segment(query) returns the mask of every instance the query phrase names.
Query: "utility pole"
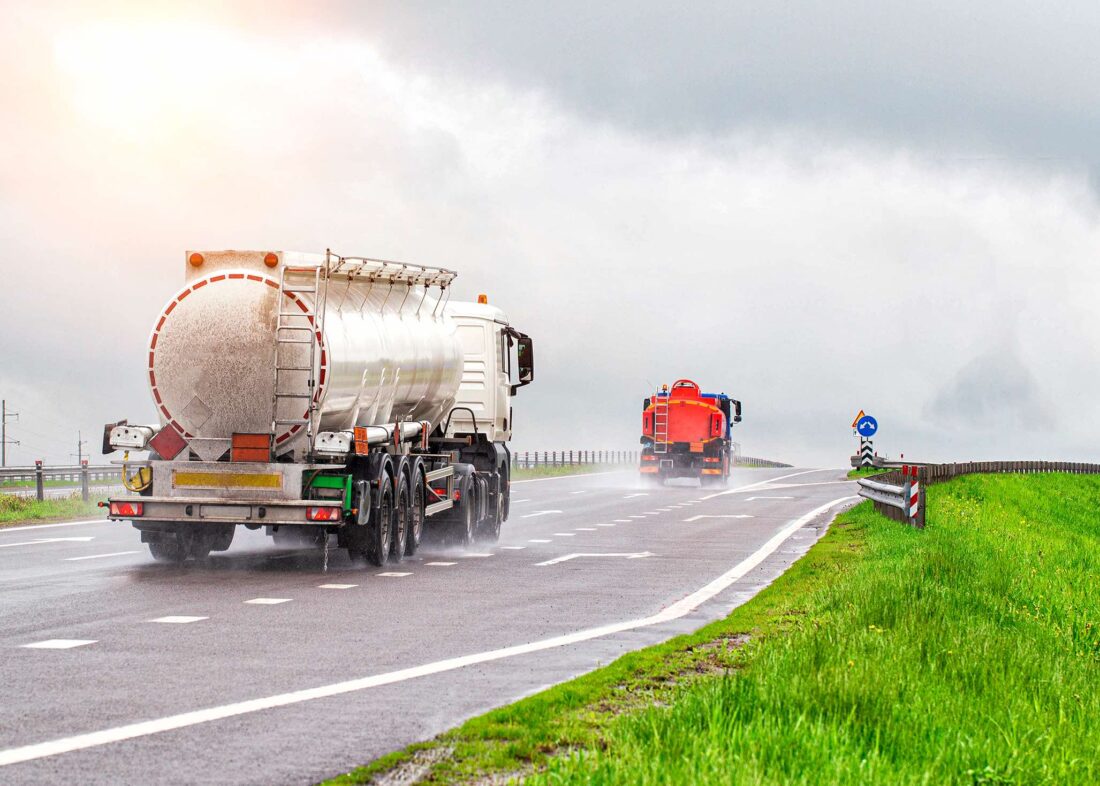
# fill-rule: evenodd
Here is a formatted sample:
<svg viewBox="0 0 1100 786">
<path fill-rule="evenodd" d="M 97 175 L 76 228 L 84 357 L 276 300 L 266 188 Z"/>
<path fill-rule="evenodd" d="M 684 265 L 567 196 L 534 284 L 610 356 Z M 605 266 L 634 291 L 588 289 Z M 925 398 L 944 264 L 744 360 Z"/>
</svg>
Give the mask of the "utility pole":
<svg viewBox="0 0 1100 786">
<path fill-rule="evenodd" d="M 81 433 L 78 429 L 78 437 L 77 446 L 78 450 L 77 454 L 70 454 L 75 455 L 78 459 L 78 466 L 83 463 L 83 447 L 87 444 L 87 440 L 82 440 Z"/>
<path fill-rule="evenodd" d="M 9 441 L 7 437 L 7 424 L 10 419 L 18 421 L 19 413 L 8 413 L 6 406 L 6 399 L 0 402 L 0 467 L 6 466 L 6 449 L 8 444 L 19 445 L 20 441 L 11 440 Z"/>
</svg>

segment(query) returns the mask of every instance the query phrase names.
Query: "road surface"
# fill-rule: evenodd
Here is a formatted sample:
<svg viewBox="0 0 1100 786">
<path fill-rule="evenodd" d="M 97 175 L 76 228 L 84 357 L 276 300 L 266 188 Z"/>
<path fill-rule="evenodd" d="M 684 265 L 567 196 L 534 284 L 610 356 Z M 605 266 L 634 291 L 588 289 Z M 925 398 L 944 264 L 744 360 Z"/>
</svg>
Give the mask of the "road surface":
<svg viewBox="0 0 1100 786">
<path fill-rule="evenodd" d="M 278 549 L 264 535 L 240 529 L 232 548 L 201 565 L 178 567 L 154 563 L 127 523 L 93 522 L 0 530 L 0 783 L 78 782 L 84 784 L 310 784 L 440 732 L 471 716 L 605 664 L 624 652 L 664 640 L 722 616 L 771 581 L 813 543 L 835 513 L 855 502 L 853 485 L 840 470 L 739 470 L 729 490 L 701 489 L 693 485 L 648 490 L 629 473 L 547 479 L 514 484 L 512 514 L 498 543 L 464 552 L 430 547 L 394 566 L 359 568 L 333 548 L 325 573 L 319 551 Z"/>
</svg>

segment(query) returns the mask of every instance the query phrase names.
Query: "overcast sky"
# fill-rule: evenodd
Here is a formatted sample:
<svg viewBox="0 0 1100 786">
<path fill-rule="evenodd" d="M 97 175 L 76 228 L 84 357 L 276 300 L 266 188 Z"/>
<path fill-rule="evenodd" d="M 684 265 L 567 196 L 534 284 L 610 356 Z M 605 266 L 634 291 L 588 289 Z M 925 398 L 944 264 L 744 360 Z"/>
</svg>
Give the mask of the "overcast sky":
<svg viewBox="0 0 1100 786">
<path fill-rule="evenodd" d="M 516 400 L 516 449 L 636 448 L 642 399 L 653 386 L 685 376 L 744 400 L 745 421 L 737 430 L 744 452 L 811 466 L 842 465 L 855 447 L 849 423 L 861 407 L 880 418 L 879 452 L 925 459 L 1012 458 L 1096 459 L 1100 440 L 1098 294 L 1100 87 L 1100 6 L 1023 3 L 632 3 L 100 3 L 3 3 L 0 8 L 0 392 L 20 414 L 8 463 L 69 460 L 79 428 L 96 448 L 104 421 L 152 419 L 142 355 L 153 319 L 181 281 L 186 248 L 332 249 L 457 268 L 460 297 L 485 292 L 537 341 L 538 380 Z"/>
</svg>

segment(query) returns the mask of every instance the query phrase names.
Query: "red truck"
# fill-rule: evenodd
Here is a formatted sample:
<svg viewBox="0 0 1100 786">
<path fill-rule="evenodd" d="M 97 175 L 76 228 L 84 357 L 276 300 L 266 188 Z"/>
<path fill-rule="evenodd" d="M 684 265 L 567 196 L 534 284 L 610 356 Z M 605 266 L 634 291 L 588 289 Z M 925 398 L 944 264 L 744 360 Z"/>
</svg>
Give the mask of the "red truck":
<svg viewBox="0 0 1100 786">
<path fill-rule="evenodd" d="M 643 407 L 640 471 L 643 477 L 662 483 L 669 478 L 687 477 L 698 478 L 703 486 L 725 486 L 731 473 L 732 457 L 731 425 L 741 422 L 741 402 L 730 398 L 724 393 L 703 393 L 695 382 L 681 378 L 670 387 L 666 384 L 653 396 L 645 399 Z"/>
</svg>

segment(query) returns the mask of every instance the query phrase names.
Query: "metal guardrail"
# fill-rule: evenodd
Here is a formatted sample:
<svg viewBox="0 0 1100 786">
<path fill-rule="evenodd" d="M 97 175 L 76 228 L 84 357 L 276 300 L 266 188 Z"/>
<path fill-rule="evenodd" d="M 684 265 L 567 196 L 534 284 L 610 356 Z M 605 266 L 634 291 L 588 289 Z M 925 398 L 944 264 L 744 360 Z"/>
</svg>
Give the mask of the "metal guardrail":
<svg viewBox="0 0 1100 786">
<path fill-rule="evenodd" d="M 90 499 L 89 486 L 94 481 L 118 480 L 121 484 L 121 469 L 116 465 L 89 465 L 86 461 L 79 465 L 61 465 L 48 467 L 37 461 L 33 467 L 8 467 L 0 468 L 0 494 L 4 491 L 4 483 L 34 482 L 37 500 L 41 501 L 45 500 L 45 484 L 47 480 L 59 480 L 71 483 L 74 488 L 79 488 L 84 502 Z"/>
<path fill-rule="evenodd" d="M 923 528 L 925 523 L 925 487 L 968 474 L 1041 474 L 1045 473 L 1100 474 L 1100 464 L 1081 462 L 1025 461 L 986 461 L 939 464 L 915 463 L 901 466 L 900 470 L 889 471 L 858 481 L 860 495 L 874 502 L 877 511 L 890 518 Z M 889 468 L 893 464 L 884 461 L 881 468 Z M 909 509 L 906 509 L 905 500 L 909 500 Z"/>
<path fill-rule="evenodd" d="M 887 483 L 880 479 L 862 478 L 858 480 L 859 495 L 876 503 L 876 509 L 893 519 L 902 521 L 918 528 L 924 528 L 924 491 L 919 476 L 919 467 L 903 466 L 901 474 L 901 484 Z"/>
<path fill-rule="evenodd" d="M 640 451 L 578 450 L 572 451 L 518 451 L 512 454 L 512 468 L 530 469 L 540 467 L 585 466 L 592 465 L 615 466 L 636 466 L 640 460 Z M 792 465 L 760 458 L 737 455 L 734 459 L 734 466 L 753 467 L 784 468 Z"/>
</svg>

